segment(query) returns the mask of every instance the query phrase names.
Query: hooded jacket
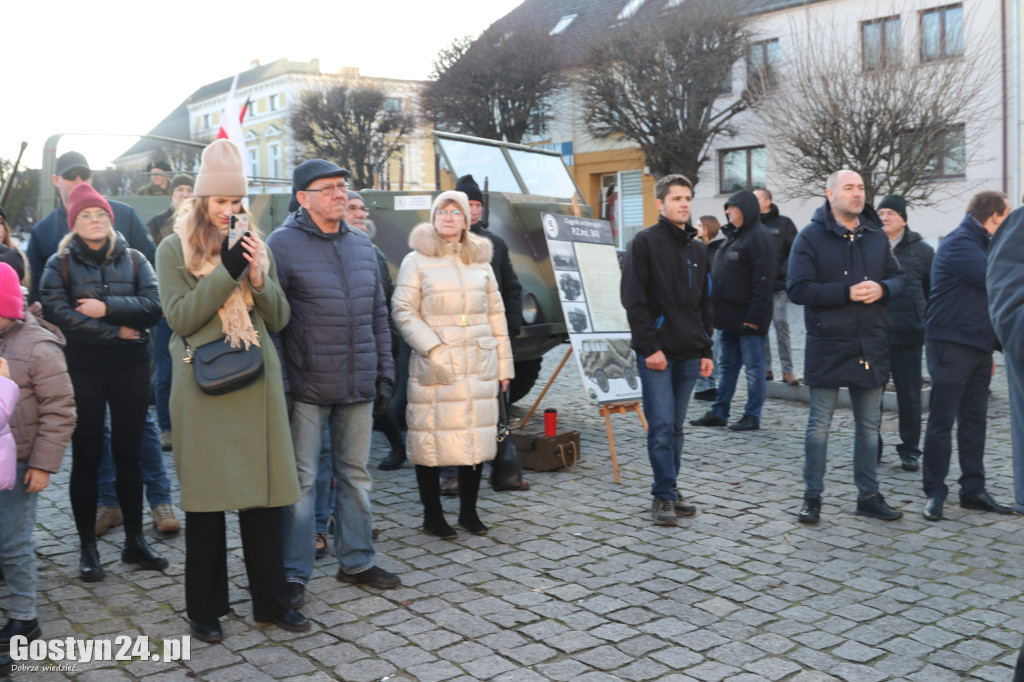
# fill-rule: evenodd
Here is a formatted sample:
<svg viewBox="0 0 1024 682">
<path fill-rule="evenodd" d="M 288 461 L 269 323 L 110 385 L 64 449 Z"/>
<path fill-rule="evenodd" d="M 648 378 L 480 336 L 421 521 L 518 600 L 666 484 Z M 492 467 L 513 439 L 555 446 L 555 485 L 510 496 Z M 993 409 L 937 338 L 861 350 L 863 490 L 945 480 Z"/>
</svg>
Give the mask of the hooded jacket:
<svg viewBox="0 0 1024 682">
<path fill-rule="evenodd" d="M 284 364 L 292 397 L 299 402 L 320 405 L 366 402 L 374 400 L 378 378 L 394 381 L 394 370 L 387 310 L 376 252 L 368 236 L 342 222 L 338 233 L 324 233 L 304 208 L 286 217 L 282 226 L 270 234 L 267 240 L 277 263 L 278 279 L 291 307 L 291 318 L 281 334 Z"/>
<path fill-rule="evenodd" d="M 1016 208 L 1008 217 L 992 237 L 988 253 L 986 284 L 990 320 L 1006 354 L 1018 360 L 1024 358 L 1024 266 L 1024 208 Z M 1011 400 L 1021 399 L 1011 395 Z"/>
<path fill-rule="evenodd" d="M 770 206 L 769 211 L 760 215 L 761 222 L 773 236 L 776 249 L 775 255 L 777 267 L 772 291 L 785 291 L 788 268 L 788 262 L 793 243 L 797 234 L 797 229 L 790 218 L 780 215 L 778 208 L 773 202 Z"/>
<path fill-rule="evenodd" d="M 881 386 L 887 381 L 890 370 L 889 341 L 890 321 L 885 301 L 902 295 L 907 283 L 889 246 L 888 239 L 873 208 L 868 204 L 860 216 L 860 226 L 853 232 L 835 220 L 828 200 L 815 212 L 810 223 L 800 231 L 794 243 L 790 258 L 787 289 L 790 300 L 805 307 L 806 348 L 804 384 L 814 387 L 852 386 L 866 388 Z M 883 297 L 870 304 L 849 301 L 850 286 L 865 281 L 873 281 L 882 285 Z"/>
<path fill-rule="evenodd" d="M 469 235 L 479 249 L 473 262 L 465 265 L 460 252 L 461 244 L 448 244 L 439 252 L 433 226 L 423 222 L 410 233 L 409 246 L 414 250 L 405 256 L 401 265 L 392 301 L 392 313 L 401 334 L 412 349 L 409 367 L 407 422 L 407 451 L 410 461 L 417 465 L 434 466 L 475 465 L 495 458 L 496 446 L 498 380 L 515 376 L 503 304 L 490 263 L 493 253 L 490 240 Z"/>
<path fill-rule="evenodd" d="M 471 225 L 470 229 L 473 234 L 488 239 L 493 245 L 493 255 L 490 263 L 495 276 L 503 301 L 510 339 L 516 337 L 522 327 L 522 306 L 523 288 L 511 264 L 508 246 L 502 238 L 492 233 L 479 222 Z"/>
<path fill-rule="evenodd" d="M 688 224 L 682 229 L 662 216 L 657 223 L 637 233 L 630 242 L 623 262 L 620 289 L 620 300 L 626 311 L 632 337 L 631 347 L 646 358 L 660 350 L 671 360 L 684 361 L 696 358 L 712 358 L 712 316 L 707 248 L 697 237 L 697 230 Z"/>
<path fill-rule="evenodd" d="M 929 341 L 950 341 L 991 353 L 999 344 L 989 316 L 986 283 L 987 260 L 991 236 L 972 215 L 967 214 L 958 226 L 943 239 L 935 255 L 931 273 L 931 292 L 925 325 L 925 339 Z"/>
<path fill-rule="evenodd" d="M 758 201 L 753 192 L 744 190 L 731 196 L 725 206 L 736 206 L 743 214 L 743 223 L 739 228 L 727 222 L 721 229 L 726 235 L 726 242 L 718 249 L 712 269 L 712 295 L 714 310 L 714 327 L 727 332 L 766 335 L 773 315 L 772 287 L 776 270 L 775 245 L 770 232 L 761 224 Z"/>
<path fill-rule="evenodd" d="M 920 234 L 912 231 L 908 227 L 904 229 L 903 237 L 893 250 L 895 256 L 906 278 L 906 288 L 902 296 L 887 300 L 886 305 L 891 319 L 890 344 L 895 345 L 922 345 L 924 341 L 925 316 L 928 307 L 934 249 L 924 241 Z"/>
</svg>

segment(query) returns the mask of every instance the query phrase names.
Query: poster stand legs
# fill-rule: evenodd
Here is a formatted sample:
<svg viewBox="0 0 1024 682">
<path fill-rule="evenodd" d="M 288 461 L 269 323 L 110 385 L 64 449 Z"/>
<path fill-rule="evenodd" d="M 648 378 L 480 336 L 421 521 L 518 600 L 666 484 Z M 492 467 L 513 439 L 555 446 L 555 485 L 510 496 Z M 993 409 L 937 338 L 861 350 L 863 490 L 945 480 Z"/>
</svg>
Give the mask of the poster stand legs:
<svg viewBox="0 0 1024 682">
<path fill-rule="evenodd" d="M 648 424 L 640 408 L 642 401 L 631 401 L 626 402 L 608 403 L 600 406 L 599 413 L 603 416 L 606 426 L 606 433 L 609 445 L 609 449 L 615 483 L 621 483 L 621 479 L 618 464 L 611 418 L 611 414 L 625 414 L 635 411 L 646 433 L 648 429 Z M 560 363 L 552 374 L 544 388 L 521 422 L 521 426 L 525 426 L 537 409 L 549 389 L 573 352 L 571 344 Z"/>
</svg>

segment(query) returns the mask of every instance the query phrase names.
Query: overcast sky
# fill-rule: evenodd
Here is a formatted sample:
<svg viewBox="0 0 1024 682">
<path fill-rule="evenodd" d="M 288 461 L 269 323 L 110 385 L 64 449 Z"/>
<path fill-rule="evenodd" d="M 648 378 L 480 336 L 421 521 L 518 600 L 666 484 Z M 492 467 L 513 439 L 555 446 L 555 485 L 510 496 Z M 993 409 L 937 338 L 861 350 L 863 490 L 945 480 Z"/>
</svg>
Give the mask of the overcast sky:
<svg viewBox="0 0 1024 682">
<path fill-rule="evenodd" d="M 247 0 L 241 3 L 212 0 L 201 3 L 151 2 L 104 0 L 89 2 L 21 0 L 3 3 L 1 47 L 5 57 L 0 123 L 0 157 L 15 159 L 21 140 L 28 143 L 22 163 L 31 168 L 40 168 L 44 141 L 55 133 L 145 134 L 199 86 L 246 70 L 254 58 L 265 64 L 284 57 L 299 62 L 319 57 L 323 72 L 335 71 L 342 66 L 358 66 L 363 75 L 409 79 L 427 79 L 435 54 L 458 36 L 476 36 L 523 0 L 395 0 L 343 2 Z M 85 153 L 93 168 L 102 168 L 138 138 L 67 136 L 58 144 L 58 154 L 74 148 Z"/>
</svg>

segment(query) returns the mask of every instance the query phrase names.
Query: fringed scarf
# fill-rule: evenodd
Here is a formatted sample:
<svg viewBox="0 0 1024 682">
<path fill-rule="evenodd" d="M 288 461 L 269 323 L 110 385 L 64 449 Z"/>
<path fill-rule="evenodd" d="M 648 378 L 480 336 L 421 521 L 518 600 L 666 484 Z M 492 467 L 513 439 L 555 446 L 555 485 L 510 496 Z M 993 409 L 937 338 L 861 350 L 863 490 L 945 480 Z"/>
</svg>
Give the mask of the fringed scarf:
<svg viewBox="0 0 1024 682">
<path fill-rule="evenodd" d="M 233 349 L 243 344 L 247 350 L 253 345 L 260 347 L 258 335 L 253 325 L 250 313 L 254 305 L 248 277 L 242 277 L 238 285 L 218 311 L 226 339 Z M 181 240 L 186 268 L 192 275 L 200 279 L 208 275 L 221 261 L 220 256 L 207 256 L 198 269 L 191 269 L 192 255 L 190 209 L 183 206 L 176 216 L 174 230 Z M 269 263 L 265 255 L 263 242 L 257 238 L 259 245 L 260 266 L 266 276 L 269 270 Z"/>
</svg>

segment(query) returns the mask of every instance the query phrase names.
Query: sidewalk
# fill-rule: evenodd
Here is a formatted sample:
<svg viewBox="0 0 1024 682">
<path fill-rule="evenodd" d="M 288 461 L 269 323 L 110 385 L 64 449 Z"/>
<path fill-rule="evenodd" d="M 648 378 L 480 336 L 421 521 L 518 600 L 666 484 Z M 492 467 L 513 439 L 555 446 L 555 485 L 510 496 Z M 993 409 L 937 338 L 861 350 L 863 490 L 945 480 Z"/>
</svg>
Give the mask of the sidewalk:
<svg viewBox="0 0 1024 682">
<path fill-rule="evenodd" d="M 528 473 L 530 492 L 481 493 L 481 517 L 492 529 L 486 538 L 461 533 L 454 543 L 423 536 L 413 470 L 374 473 L 378 563 L 402 576 L 404 588 L 384 593 L 341 584 L 333 578 L 338 565 L 330 555 L 318 561 L 304 612 L 315 623 L 311 633 L 293 634 L 252 621 L 235 521 L 229 520 L 234 615 L 223 620 L 226 641 L 216 646 L 192 640 L 191 661 L 79 662 L 76 672 L 15 673 L 13 679 L 50 680 L 352 680 L 663 680 L 912 681 L 1009 680 L 1024 629 L 1024 519 L 946 508 L 947 521 L 923 522 L 919 475 L 901 471 L 890 431 L 880 475 L 883 495 L 906 516 L 892 524 L 856 517 L 851 462 L 853 421 L 848 409 L 836 413 L 822 522 L 817 528 L 798 525 L 806 404 L 769 398 L 757 433 L 687 427 L 681 487 L 699 509 L 676 528 L 656 527 L 649 522 L 650 478 L 643 431 L 636 416 L 612 417 L 623 484 L 613 483 L 603 420 L 585 398 L 577 370 L 569 363 L 542 405 L 558 407 L 560 422 L 581 430 L 583 459 L 575 472 Z M 87 585 L 77 579 L 78 545 L 67 500 L 69 457 L 39 507 L 40 617 L 46 639 L 149 635 L 152 651 L 189 632 L 183 589 L 184 537 L 153 541 L 172 564 L 164 574 L 135 570 L 119 561 L 120 526 L 100 540 L 107 580 Z M 988 437 L 989 490 L 1002 503 L 1012 502 L 1009 421 L 1005 378 L 1000 367 L 993 385 Z M 795 355 L 802 366 L 802 311 L 791 305 Z M 543 383 L 565 352 L 563 345 L 544 359 Z M 388 451 L 378 433 L 372 464 Z M 741 389 L 733 406 L 738 418 L 745 395 Z M 694 401 L 689 414 L 698 416 L 707 404 Z M 886 426 L 894 432 L 895 414 L 885 413 Z M 458 501 L 448 500 L 445 508 L 454 517 Z M 956 500 L 954 462 L 951 500 Z"/>
</svg>

